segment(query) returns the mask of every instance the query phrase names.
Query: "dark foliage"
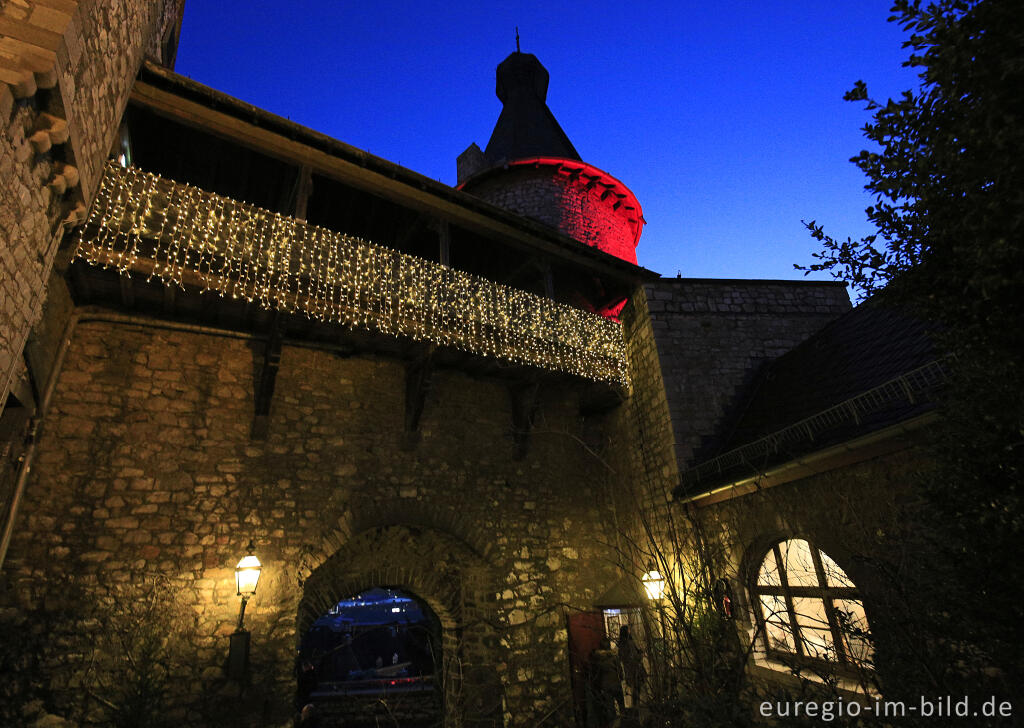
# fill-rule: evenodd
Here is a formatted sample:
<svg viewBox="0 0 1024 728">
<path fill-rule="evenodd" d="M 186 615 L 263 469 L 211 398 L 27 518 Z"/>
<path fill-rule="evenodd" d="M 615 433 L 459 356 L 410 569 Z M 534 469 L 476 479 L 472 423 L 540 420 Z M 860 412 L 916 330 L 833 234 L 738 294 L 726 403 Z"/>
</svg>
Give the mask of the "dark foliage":
<svg viewBox="0 0 1024 728">
<path fill-rule="evenodd" d="M 910 66 L 920 69 L 921 88 L 883 104 L 872 100 L 860 81 L 846 98 L 865 102 L 873 115 L 864 135 L 878 147 L 854 157 L 877 201 L 866 213 L 879 232 L 860 241 L 832 239 L 815 221 L 807 226 L 823 247 L 806 271 L 828 271 L 868 295 L 884 287 L 887 295 L 941 326 L 941 344 L 951 355 L 952 383 L 947 390 L 935 450 L 936 470 L 923 485 L 923 500 L 908 516 L 908 548 L 925 558 L 922 580 L 898 574 L 908 595 L 905 616 L 918 656 L 931 664 L 894 655 L 887 663 L 890 690 L 1014 695 L 1024 677 L 1020 648 L 1023 621 L 1020 546 L 1024 541 L 1024 515 L 1021 511 L 1021 477 L 1024 472 L 1024 388 L 1021 375 L 1024 258 L 1024 18 L 1019 2 L 1001 0 L 921 2 L 904 0 L 894 5 L 892 18 L 909 32 Z"/>
</svg>

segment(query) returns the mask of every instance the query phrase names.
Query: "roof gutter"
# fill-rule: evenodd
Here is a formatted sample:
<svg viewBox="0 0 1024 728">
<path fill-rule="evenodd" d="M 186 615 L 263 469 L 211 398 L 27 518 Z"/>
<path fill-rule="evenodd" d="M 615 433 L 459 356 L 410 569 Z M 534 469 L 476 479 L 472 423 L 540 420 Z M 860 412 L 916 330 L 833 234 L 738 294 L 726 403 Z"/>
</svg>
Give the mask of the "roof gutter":
<svg viewBox="0 0 1024 728">
<path fill-rule="evenodd" d="M 675 497 L 672 502 L 692 507 L 701 508 L 830 470 L 905 449 L 910 446 L 901 438 L 935 422 L 941 417 L 937 411 L 933 410 L 906 421 L 792 460 L 758 474 L 739 479 L 719 487 L 683 497 Z"/>
</svg>

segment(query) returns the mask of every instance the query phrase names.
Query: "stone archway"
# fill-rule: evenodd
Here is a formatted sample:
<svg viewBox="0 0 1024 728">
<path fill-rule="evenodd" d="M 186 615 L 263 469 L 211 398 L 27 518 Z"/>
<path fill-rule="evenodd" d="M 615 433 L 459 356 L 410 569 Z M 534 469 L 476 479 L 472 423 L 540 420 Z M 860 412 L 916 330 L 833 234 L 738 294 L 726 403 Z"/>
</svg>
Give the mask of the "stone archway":
<svg viewBox="0 0 1024 728">
<path fill-rule="evenodd" d="M 383 587 L 400 590 L 416 597 L 435 615 L 440 627 L 441 668 L 439 678 L 441 684 L 445 725 L 470 723 L 481 726 L 500 724 L 501 702 L 493 699 L 501 691 L 496 679 L 484 685 L 473 677 L 484 673 L 496 675 L 493 668 L 500 660 L 496 650 L 500 649 L 494 626 L 497 620 L 487 610 L 495 591 L 490 567 L 480 554 L 463 542 L 441 531 L 413 526 L 387 526 L 367 530 L 346 541 L 337 551 L 311 570 L 302 583 L 303 590 L 296 621 L 296 640 L 300 639 L 320 616 L 341 600 L 374 587 Z"/>
</svg>

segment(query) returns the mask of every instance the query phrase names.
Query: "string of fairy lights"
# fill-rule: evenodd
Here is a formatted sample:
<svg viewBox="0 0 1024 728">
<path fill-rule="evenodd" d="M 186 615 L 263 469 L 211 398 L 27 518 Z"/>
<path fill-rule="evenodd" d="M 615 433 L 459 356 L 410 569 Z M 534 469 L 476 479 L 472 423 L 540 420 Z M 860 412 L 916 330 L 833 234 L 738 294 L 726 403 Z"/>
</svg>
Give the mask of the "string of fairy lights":
<svg viewBox="0 0 1024 728">
<path fill-rule="evenodd" d="M 75 255 L 94 265 L 117 269 L 122 275 L 142 274 L 168 284 L 196 286 L 219 295 L 347 326 L 424 340 L 513 363 L 532 365 L 629 387 L 623 331 L 618 322 L 436 263 L 132 168 L 108 164 L 85 224 L 79 230 Z"/>
</svg>

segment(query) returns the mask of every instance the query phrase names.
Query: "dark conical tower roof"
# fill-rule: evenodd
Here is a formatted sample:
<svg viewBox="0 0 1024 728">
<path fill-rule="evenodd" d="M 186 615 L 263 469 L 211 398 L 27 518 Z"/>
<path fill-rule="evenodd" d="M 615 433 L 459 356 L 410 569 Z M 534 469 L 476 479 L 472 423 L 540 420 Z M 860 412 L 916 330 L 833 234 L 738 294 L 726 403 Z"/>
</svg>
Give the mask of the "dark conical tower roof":
<svg viewBox="0 0 1024 728">
<path fill-rule="evenodd" d="M 511 54 L 497 67 L 496 82 L 496 94 L 503 104 L 503 109 L 484 152 L 485 157 L 493 164 L 501 161 L 540 157 L 552 157 L 580 160 L 579 155 L 545 103 L 549 77 L 548 72 L 535 56 L 517 51 Z"/>
<path fill-rule="evenodd" d="M 644 222 L 640 206 L 632 192 L 622 183 L 607 173 L 581 160 L 580 156 L 546 105 L 549 74 L 535 56 L 516 50 L 497 67 L 496 94 L 504 105 L 485 150 L 472 143 L 456 158 L 458 188 L 488 202 L 544 224 L 586 245 L 636 265 L 636 250 Z M 605 302 L 593 303 L 595 310 L 613 311 Z"/>
</svg>

